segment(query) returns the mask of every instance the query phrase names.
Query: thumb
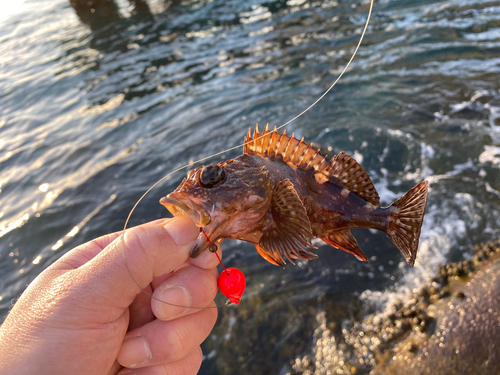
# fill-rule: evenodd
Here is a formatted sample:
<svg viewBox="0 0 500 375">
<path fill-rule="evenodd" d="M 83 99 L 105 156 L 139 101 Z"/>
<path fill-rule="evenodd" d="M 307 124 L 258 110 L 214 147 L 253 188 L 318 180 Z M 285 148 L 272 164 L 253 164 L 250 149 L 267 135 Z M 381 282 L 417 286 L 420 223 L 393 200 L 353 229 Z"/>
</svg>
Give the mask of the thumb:
<svg viewBox="0 0 500 375">
<path fill-rule="evenodd" d="M 149 223 L 127 230 L 90 261 L 76 270 L 80 275 L 79 279 L 84 281 L 84 287 L 91 291 L 93 302 L 108 304 L 112 303 L 124 307 L 130 305 L 140 289 L 146 288 L 153 278 L 173 271 L 186 261 L 193 246 L 199 234 L 198 229 L 186 214 L 167 221 Z"/>
</svg>

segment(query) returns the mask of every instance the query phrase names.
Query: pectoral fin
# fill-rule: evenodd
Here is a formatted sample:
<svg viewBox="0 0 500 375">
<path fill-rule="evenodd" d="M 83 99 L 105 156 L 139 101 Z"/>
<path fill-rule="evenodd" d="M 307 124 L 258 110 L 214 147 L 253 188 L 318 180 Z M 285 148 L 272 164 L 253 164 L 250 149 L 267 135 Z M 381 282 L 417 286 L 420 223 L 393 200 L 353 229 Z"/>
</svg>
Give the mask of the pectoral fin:
<svg viewBox="0 0 500 375">
<path fill-rule="evenodd" d="M 353 254 L 356 258 L 365 262 L 369 262 L 366 256 L 359 247 L 356 240 L 352 235 L 349 230 L 344 230 L 330 233 L 327 238 L 322 238 L 326 243 L 332 246 Z"/>
<path fill-rule="evenodd" d="M 256 243 L 255 247 L 258 252 L 264 259 L 273 264 L 278 266 L 283 267 L 284 265 L 281 259 L 282 258 L 277 258 L 270 252 L 262 248 L 258 245 Z"/>
<path fill-rule="evenodd" d="M 271 206 L 271 211 L 273 222 L 264 232 L 256 249 L 265 259 L 274 264 L 284 267 L 286 259 L 294 264 L 292 258 L 307 260 L 316 258 L 317 256 L 309 251 L 308 248 L 315 248 L 310 242 L 313 236 L 307 212 L 291 181 L 287 179 L 277 184 L 274 189 Z"/>
</svg>

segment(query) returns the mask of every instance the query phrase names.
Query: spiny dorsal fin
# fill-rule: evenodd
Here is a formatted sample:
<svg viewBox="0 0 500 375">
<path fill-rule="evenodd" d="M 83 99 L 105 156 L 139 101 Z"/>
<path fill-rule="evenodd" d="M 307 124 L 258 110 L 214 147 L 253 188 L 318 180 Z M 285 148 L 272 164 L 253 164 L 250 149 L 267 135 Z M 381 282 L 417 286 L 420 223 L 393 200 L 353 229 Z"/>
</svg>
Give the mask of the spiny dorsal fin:
<svg viewBox="0 0 500 375">
<path fill-rule="evenodd" d="M 378 205 L 380 199 L 369 176 L 355 159 L 343 152 L 340 153 L 330 161 L 310 144 L 305 144 L 303 137 L 300 141 L 295 138 L 294 134 L 288 137 L 285 129 L 281 135 L 279 134 L 276 127 L 271 132 L 267 124 L 262 134 L 258 130 L 257 124 L 253 136 L 250 129 L 245 139 L 244 154 L 256 155 L 265 157 L 269 157 L 280 160 L 291 166 L 316 174 L 322 174 L 321 180 L 327 180 L 339 184 L 349 191 L 365 200 L 371 204 Z"/>
<path fill-rule="evenodd" d="M 265 259 L 274 264 L 284 267 L 286 260 L 294 264 L 292 258 L 308 260 L 316 257 L 316 255 L 310 252 L 307 248 L 315 248 L 310 241 L 314 237 L 306 210 L 291 181 L 286 179 L 277 184 L 274 188 L 271 207 L 271 211 L 273 219 L 272 225 L 264 231 L 257 247 L 257 250 Z"/>
</svg>

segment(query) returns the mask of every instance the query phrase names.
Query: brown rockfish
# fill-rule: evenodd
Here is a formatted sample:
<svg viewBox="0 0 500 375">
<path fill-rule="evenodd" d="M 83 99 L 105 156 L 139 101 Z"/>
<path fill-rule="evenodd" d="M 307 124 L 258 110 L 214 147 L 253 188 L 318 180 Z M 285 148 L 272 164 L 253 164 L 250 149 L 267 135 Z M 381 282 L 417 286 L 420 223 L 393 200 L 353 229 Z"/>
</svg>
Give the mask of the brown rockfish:
<svg viewBox="0 0 500 375">
<path fill-rule="evenodd" d="M 159 201 L 175 216 L 187 213 L 198 227 L 202 227 L 213 243 L 228 238 L 237 239 L 254 243 L 259 254 L 269 262 L 283 267 L 286 259 L 292 263 L 294 259 L 310 260 L 318 256 L 310 251 L 315 248 L 310 242 L 315 237 L 320 238 L 329 245 L 351 253 L 364 262 L 368 260 L 349 230 L 353 228 L 372 228 L 386 233 L 412 268 L 415 261 L 423 218 L 426 210 L 428 187 L 427 181 L 421 182 L 386 208 L 379 207 L 379 196 L 369 176 L 355 159 L 342 152 L 330 159 L 321 155 L 314 147 L 287 135 L 285 130 L 281 135 L 276 129 L 270 132 L 267 126 L 261 135 L 257 126 L 252 137 L 250 129 L 246 138 L 243 155 L 231 160 L 199 167 L 191 171 L 175 191 Z M 209 246 L 206 237 L 201 233 L 190 255 L 196 257 Z"/>
</svg>

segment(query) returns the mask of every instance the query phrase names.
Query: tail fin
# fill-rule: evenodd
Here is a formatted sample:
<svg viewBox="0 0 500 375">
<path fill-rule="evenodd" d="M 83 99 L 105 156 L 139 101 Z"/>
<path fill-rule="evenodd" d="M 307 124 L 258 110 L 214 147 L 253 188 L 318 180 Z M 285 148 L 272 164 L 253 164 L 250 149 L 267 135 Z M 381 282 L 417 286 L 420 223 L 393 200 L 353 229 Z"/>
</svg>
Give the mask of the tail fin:
<svg viewBox="0 0 500 375">
<path fill-rule="evenodd" d="M 424 214 L 426 209 L 428 189 L 428 182 L 424 181 L 411 189 L 403 196 L 391 204 L 393 210 L 387 234 L 393 243 L 398 249 L 411 268 L 415 261 Z"/>
</svg>

